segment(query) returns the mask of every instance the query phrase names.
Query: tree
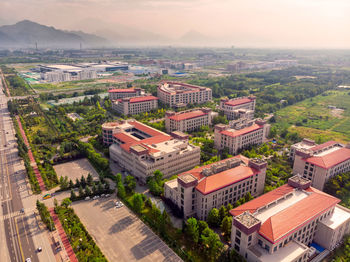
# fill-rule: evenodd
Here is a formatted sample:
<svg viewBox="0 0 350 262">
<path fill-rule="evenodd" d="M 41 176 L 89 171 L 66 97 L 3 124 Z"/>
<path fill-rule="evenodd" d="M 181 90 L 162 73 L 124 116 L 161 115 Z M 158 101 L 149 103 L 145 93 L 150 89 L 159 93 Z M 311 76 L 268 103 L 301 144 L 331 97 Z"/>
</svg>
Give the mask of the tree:
<svg viewBox="0 0 350 262">
<path fill-rule="evenodd" d="M 73 201 L 77 199 L 77 197 L 75 193 L 73 187 L 71 190 L 70 199 Z"/>
<path fill-rule="evenodd" d="M 103 186 L 100 180 L 97 186 L 97 190 L 98 194 L 99 194 L 103 193 L 104 189 L 103 190 Z"/>
<path fill-rule="evenodd" d="M 110 186 L 108 182 L 107 181 L 104 185 L 104 190 L 107 194 L 110 190 Z"/>
<path fill-rule="evenodd" d="M 93 180 L 93 178 L 91 174 L 89 173 L 87 177 L 87 180 L 86 181 L 89 186 L 92 186 Z"/>
<path fill-rule="evenodd" d="M 198 222 L 198 227 L 199 235 L 201 235 L 203 231 L 207 228 L 208 228 L 208 226 L 207 222 L 201 220 L 199 221 Z"/>
<path fill-rule="evenodd" d="M 62 202 L 61 205 L 65 207 L 65 208 L 69 208 L 67 207 L 70 206 L 72 202 L 69 198 L 65 198 Z"/>
<path fill-rule="evenodd" d="M 214 227 L 219 227 L 221 223 L 220 217 L 218 209 L 214 208 L 209 212 L 207 222 L 208 220 L 208 224 Z"/>
<path fill-rule="evenodd" d="M 119 172 L 116 176 L 115 181 L 116 179 L 116 184 L 119 184 L 117 183 L 122 182 L 122 176 Z"/>
<path fill-rule="evenodd" d="M 92 192 L 94 195 L 97 194 L 97 188 L 95 183 L 93 183 L 92 186 Z"/>
<path fill-rule="evenodd" d="M 186 229 L 186 233 L 190 238 L 193 242 L 198 243 L 199 237 L 199 229 L 197 219 L 193 218 L 189 218 L 187 221 Z"/>
<path fill-rule="evenodd" d="M 74 188 L 74 184 L 72 180 L 70 178 L 69 183 L 69 188 Z"/>
<path fill-rule="evenodd" d="M 129 175 L 127 175 L 124 180 L 124 182 L 125 188 L 128 193 L 132 193 L 136 187 L 136 180 L 133 176 Z"/>
<path fill-rule="evenodd" d="M 80 187 L 80 182 L 78 178 L 77 178 L 75 183 L 75 187 Z"/>
<path fill-rule="evenodd" d="M 143 199 L 141 194 L 137 193 L 135 195 L 134 193 L 133 200 L 133 205 L 135 212 L 139 213 L 140 214 L 142 210 L 144 204 Z"/>
<path fill-rule="evenodd" d="M 126 195 L 125 189 L 124 185 L 120 182 L 117 186 L 118 193 L 117 191 L 118 198 L 119 197 L 122 199 L 124 199 Z"/>
<path fill-rule="evenodd" d="M 226 215 L 227 214 L 227 210 L 226 210 L 225 206 L 221 206 L 219 210 L 220 221 L 222 221 Z"/>
<path fill-rule="evenodd" d="M 223 220 L 222 219 L 221 230 L 224 235 L 226 240 L 229 240 L 231 235 L 232 221 L 232 217 L 230 216 L 225 216 Z"/>
<path fill-rule="evenodd" d="M 234 209 L 233 208 L 232 204 L 230 203 L 229 203 L 226 208 L 227 212 L 227 216 L 231 215 L 230 214 L 230 210 Z"/>
<path fill-rule="evenodd" d="M 81 187 L 80 185 L 79 189 L 78 193 L 79 191 L 79 196 L 80 198 L 84 197 L 84 191 L 82 185 Z"/>
<path fill-rule="evenodd" d="M 204 230 L 202 235 L 201 236 L 201 241 L 204 247 L 210 261 L 215 261 L 221 252 L 222 252 L 223 246 L 222 242 L 220 240 L 219 236 L 214 232 L 210 229 L 208 228 Z"/>
<path fill-rule="evenodd" d="M 85 191 L 85 196 L 91 196 L 92 193 L 89 187 L 90 186 L 86 186 Z"/>
<path fill-rule="evenodd" d="M 80 184 L 84 189 L 87 183 L 86 182 L 86 181 L 85 177 L 82 175 L 80 180 Z"/>
</svg>

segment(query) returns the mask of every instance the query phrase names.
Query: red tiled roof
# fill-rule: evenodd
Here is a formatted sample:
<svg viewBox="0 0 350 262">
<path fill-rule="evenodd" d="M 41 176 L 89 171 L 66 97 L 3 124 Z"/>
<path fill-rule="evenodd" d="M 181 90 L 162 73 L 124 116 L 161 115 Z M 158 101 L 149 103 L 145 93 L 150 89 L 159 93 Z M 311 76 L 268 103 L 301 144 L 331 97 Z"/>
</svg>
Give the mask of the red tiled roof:
<svg viewBox="0 0 350 262">
<path fill-rule="evenodd" d="M 144 102 L 147 101 L 158 100 L 158 97 L 152 96 L 146 96 L 142 97 L 134 97 L 130 98 L 129 102 L 132 103 Z"/>
<path fill-rule="evenodd" d="M 291 206 L 283 210 L 272 216 L 263 223 L 260 228 L 259 233 L 261 235 L 272 243 L 276 243 L 278 241 L 287 234 L 297 229 L 301 226 L 317 216 L 325 212 L 335 205 L 340 202 L 340 200 L 332 196 L 325 194 L 320 194 L 315 192 Z"/>
<path fill-rule="evenodd" d="M 261 196 L 250 201 L 238 207 L 233 209 L 230 211 L 231 215 L 236 216 L 237 216 L 246 211 L 250 211 L 250 213 L 254 213 L 258 209 L 261 207 L 265 206 L 270 203 L 273 202 L 294 190 L 295 189 L 287 184 L 286 184 L 282 186 Z"/>
<path fill-rule="evenodd" d="M 257 124 L 252 124 L 254 125 L 235 131 L 231 131 L 225 130 L 220 132 L 221 134 L 226 135 L 231 137 L 235 137 L 243 135 L 248 133 L 253 132 L 262 128 L 264 127 Z"/>
<path fill-rule="evenodd" d="M 111 89 L 107 91 L 110 93 L 132 93 L 136 92 L 134 88 L 129 88 L 127 89 Z"/>
<path fill-rule="evenodd" d="M 263 237 L 272 243 L 275 243 L 288 234 L 295 231 L 301 226 L 317 216 L 325 212 L 340 202 L 340 200 L 319 190 L 318 190 L 311 187 L 305 190 L 311 194 L 290 206 L 273 215 L 265 221 L 261 226 L 259 232 Z M 252 214 L 256 212 L 259 208 L 267 205 L 273 202 L 287 194 L 295 190 L 295 189 L 287 184 L 282 186 L 242 205 L 230 211 L 231 215 L 236 216 L 248 210 Z"/>
<path fill-rule="evenodd" d="M 225 105 L 234 106 L 240 105 L 243 104 L 249 103 L 253 101 L 254 101 L 254 99 L 248 98 L 240 98 L 242 99 L 238 99 L 230 100 L 224 103 Z"/>
<path fill-rule="evenodd" d="M 231 169 L 226 170 L 222 172 L 209 176 L 200 181 L 196 187 L 196 189 L 205 195 L 215 191 L 233 184 L 252 176 L 258 173 L 258 171 L 250 167 L 240 165 Z"/>
<path fill-rule="evenodd" d="M 169 117 L 169 119 L 176 121 L 180 121 L 193 118 L 199 117 L 205 115 L 207 115 L 208 114 L 200 110 L 197 110 L 195 111 L 184 113 L 177 114 L 173 116 Z"/>
<path fill-rule="evenodd" d="M 137 145 L 138 144 L 146 146 L 149 150 L 149 152 L 157 152 L 160 150 L 154 149 L 149 147 L 149 145 L 155 144 L 167 141 L 172 139 L 172 137 L 171 136 L 156 130 L 136 121 L 129 121 L 128 123 L 138 129 L 151 136 L 151 137 L 145 139 L 139 140 L 135 139 L 128 135 L 123 133 L 119 133 L 112 135 L 115 137 L 124 142 L 124 144 L 120 145 L 121 148 L 129 152 L 131 146 Z"/>
<path fill-rule="evenodd" d="M 315 152 L 316 151 L 326 148 L 333 145 L 338 144 L 338 142 L 334 141 L 329 141 L 322 144 L 312 147 L 310 149 Z"/>
<path fill-rule="evenodd" d="M 310 163 L 323 168 L 328 169 L 332 167 L 350 159 L 350 149 L 346 148 L 341 148 L 337 150 L 329 153 L 322 156 L 313 156 L 304 160 Z"/>
</svg>

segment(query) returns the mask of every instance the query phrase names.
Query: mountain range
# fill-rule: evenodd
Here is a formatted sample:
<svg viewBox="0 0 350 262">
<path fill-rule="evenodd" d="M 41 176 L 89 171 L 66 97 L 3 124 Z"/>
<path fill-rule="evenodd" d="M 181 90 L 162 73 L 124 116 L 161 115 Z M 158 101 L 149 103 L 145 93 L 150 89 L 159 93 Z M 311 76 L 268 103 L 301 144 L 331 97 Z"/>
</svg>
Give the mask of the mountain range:
<svg viewBox="0 0 350 262">
<path fill-rule="evenodd" d="M 122 25 L 113 25 L 99 21 L 82 21 L 71 27 L 82 29 L 78 31 L 73 31 L 61 30 L 34 22 L 28 20 L 24 20 L 12 25 L 6 25 L 0 26 L 0 47 L 3 48 L 35 48 L 36 44 L 41 48 L 79 48 L 81 44 L 86 48 L 126 46 L 132 45 L 137 46 L 168 45 L 176 45 L 187 46 L 198 45 L 202 46 L 214 43 L 214 39 L 208 37 L 196 31 L 190 31 L 179 38 L 172 38 L 148 31 L 132 28 Z"/>
</svg>

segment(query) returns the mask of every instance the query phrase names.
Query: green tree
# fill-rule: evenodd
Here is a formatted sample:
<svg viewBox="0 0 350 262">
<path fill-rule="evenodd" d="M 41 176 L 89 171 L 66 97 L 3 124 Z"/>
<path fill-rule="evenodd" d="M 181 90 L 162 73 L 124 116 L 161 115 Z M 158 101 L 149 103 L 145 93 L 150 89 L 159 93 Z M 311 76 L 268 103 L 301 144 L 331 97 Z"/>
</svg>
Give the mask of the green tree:
<svg viewBox="0 0 350 262">
<path fill-rule="evenodd" d="M 97 186 L 97 190 L 98 194 L 99 194 L 103 193 L 104 189 L 102 184 L 101 181 L 99 181 Z"/>
<path fill-rule="evenodd" d="M 89 186 L 92 186 L 93 180 L 93 178 L 91 174 L 89 173 L 87 177 L 87 180 L 86 181 Z"/>
<path fill-rule="evenodd" d="M 92 192 L 95 196 L 96 195 L 98 191 L 95 183 L 93 183 L 92 186 Z"/>
<path fill-rule="evenodd" d="M 80 180 L 80 184 L 84 189 L 86 185 L 87 185 L 85 177 L 82 175 Z"/>
<path fill-rule="evenodd" d="M 116 176 L 115 181 L 116 179 L 116 184 L 119 184 L 117 183 L 122 182 L 122 176 L 119 172 Z"/>
<path fill-rule="evenodd" d="M 209 212 L 207 222 L 208 220 L 208 224 L 214 227 L 219 227 L 221 223 L 220 217 L 218 209 L 214 208 Z"/>
<path fill-rule="evenodd" d="M 227 212 L 227 214 L 225 215 L 230 216 L 230 210 L 234 209 L 232 208 L 234 207 L 230 204 L 232 203 L 229 203 L 226 208 Z"/>
<path fill-rule="evenodd" d="M 221 230 L 224 235 L 224 236 L 227 241 L 229 240 L 231 235 L 232 221 L 232 217 L 230 216 L 225 216 L 223 220 L 222 221 L 221 226 Z"/>
<path fill-rule="evenodd" d="M 77 197 L 75 193 L 73 187 L 71 190 L 70 198 L 73 202 L 74 201 L 78 198 Z"/>
<path fill-rule="evenodd" d="M 208 228 L 204 230 L 201 236 L 201 240 L 202 244 L 204 247 L 207 255 L 210 261 L 215 261 L 221 253 L 223 248 L 223 245 L 218 235 L 211 230 L 211 229 Z"/>
<path fill-rule="evenodd" d="M 140 214 L 143 208 L 144 203 L 143 200 L 142 195 L 138 193 L 136 193 L 135 195 L 134 193 L 133 200 L 133 205 L 135 212 L 136 212 Z"/>
<path fill-rule="evenodd" d="M 199 237 L 199 229 L 197 219 L 193 218 L 189 218 L 187 221 L 186 229 L 186 233 L 188 236 L 194 243 L 198 243 Z"/>
<path fill-rule="evenodd" d="M 207 227 L 208 229 L 208 225 L 207 222 L 201 220 L 199 221 L 198 222 L 198 228 L 199 234 L 200 236 Z"/>
<path fill-rule="evenodd" d="M 123 183 L 120 182 L 117 186 L 117 191 L 118 189 L 117 195 L 122 199 L 124 199 L 126 195 L 125 188 L 123 184 Z"/>
<path fill-rule="evenodd" d="M 89 186 L 86 186 L 85 191 L 85 196 L 91 196 L 92 194 L 91 190 L 90 190 Z"/>
<path fill-rule="evenodd" d="M 69 188 L 74 188 L 74 184 L 72 180 L 70 178 L 69 183 Z"/>
<path fill-rule="evenodd" d="M 72 202 L 69 198 L 65 198 L 62 202 L 61 205 L 66 208 L 68 208 L 68 206 L 70 206 Z"/>
<path fill-rule="evenodd" d="M 219 210 L 220 221 L 222 221 L 226 215 L 227 214 L 227 210 L 226 210 L 225 206 L 221 206 Z"/>
<path fill-rule="evenodd" d="M 84 191 L 82 185 L 81 187 L 80 185 L 79 189 L 78 193 L 79 191 L 79 196 L 80 198 L 84 197 Z"/>
<path fill-rule="evenodd" d="M 132 193 L 136 187 L 136 180 L 133 176 L 129 175 L 127 175 L 124 180 L 124 182 L 125 188 L 128 193 Z"/>
</svg>

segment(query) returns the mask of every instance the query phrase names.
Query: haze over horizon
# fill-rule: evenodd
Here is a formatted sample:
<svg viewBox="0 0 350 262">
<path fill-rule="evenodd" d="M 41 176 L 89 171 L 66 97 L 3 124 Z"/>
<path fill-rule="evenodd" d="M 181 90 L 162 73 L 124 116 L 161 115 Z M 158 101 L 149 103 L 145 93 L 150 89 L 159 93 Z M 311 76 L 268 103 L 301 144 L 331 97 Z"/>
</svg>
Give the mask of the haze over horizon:
<svg viewBox="0 0 350 262">
<path fill-rule="evenodd" d="M 105 36 L 114 32 L 118 34 L 121 29 L 124 33 L 133 30 L 137 33 L 151 32 L 151 37 L 157 36 L 169 39 L 169 43 L 186 35 L 194 35 L 198 38 L 211 39 L 210 44 L 243 47 L 249 47 L 310 48 L 350 48 L 350 1 L 344 0 L 265 0 L 235 1 L 223 0 L 98 0 L 6 0 L 0 2 L 0 24 L 12 24 L 25 19 L 66 30 L 81 30 L 85 32 Z"/>
</svg>

